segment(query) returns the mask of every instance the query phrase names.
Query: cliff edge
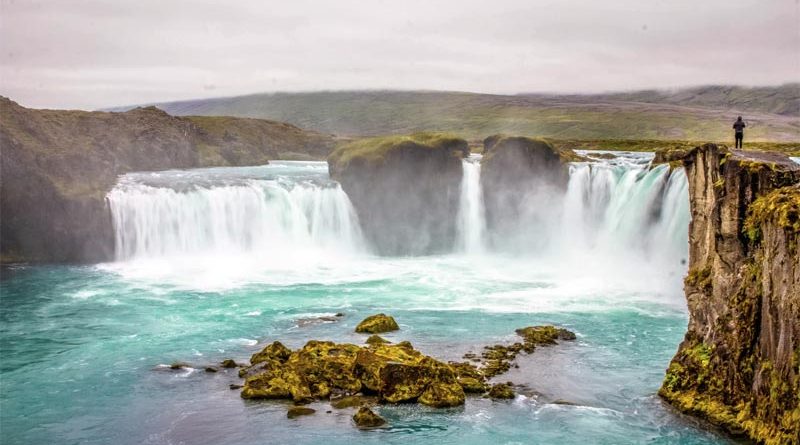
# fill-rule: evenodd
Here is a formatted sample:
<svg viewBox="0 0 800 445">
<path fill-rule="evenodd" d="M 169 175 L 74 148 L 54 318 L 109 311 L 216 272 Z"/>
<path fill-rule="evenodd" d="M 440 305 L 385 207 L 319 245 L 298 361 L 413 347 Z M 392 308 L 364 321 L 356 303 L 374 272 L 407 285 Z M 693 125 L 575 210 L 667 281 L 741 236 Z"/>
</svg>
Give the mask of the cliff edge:
<svg viewBox="0 0 800 445">
<path fill-rule="evenodd" d="M 800 444 L 800 277 L 800 167 L 785 156 L 775 153 L 736 151 L 708 144 L 694 149 L 660 153 L 659 158 L 666 162 L 680 162 L 685 167 L 689 184 L 691 209 L 689 270 L 684 287 L 689 309 L 689 323 L 687 333 L 668 369 L 659 395 L 682 412 L 702 417 L 736 435 L 746 435 L 761 444 Z"/>
</svg>

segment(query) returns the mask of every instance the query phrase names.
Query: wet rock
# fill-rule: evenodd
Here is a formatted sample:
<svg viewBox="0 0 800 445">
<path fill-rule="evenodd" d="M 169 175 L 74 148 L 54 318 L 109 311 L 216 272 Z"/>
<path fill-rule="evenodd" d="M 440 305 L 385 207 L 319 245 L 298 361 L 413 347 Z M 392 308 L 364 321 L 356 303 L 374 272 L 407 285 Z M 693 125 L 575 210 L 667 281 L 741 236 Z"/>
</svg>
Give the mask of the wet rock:
<svg viewBox="0 0 800 445">
<path fill-rule="evenodd" d="M 287 418 L 291 419 L 303 416 L 314 414 L 316 410 L 307 407 L 299 406 L 293 406 L 288 409 L 287 414 Z"/>
<path fill-rule="evenodd" d="M 390 343 L 389 341 L 383 338 L 376 334 L 373 334 L 364 342 L 370 345 L 378 345 L 383 344 Z"/>
<path fill-rule="evenodd" d="M 419 398 L 418 402 L 425 405 L 438 408 L 459 406 L 464 404 L 465 400 L 465 391 L 459 383 L 445 383 L 437 381 L 430 384 L 425 390 Z"/>
<path fill-rule="evenodd" d="M 573 402 L 568 401 L 563 399 L 557 399 L 551 402 L 553 404 L 560 405 L 577 406 L 577 404 Z"/>
<path fill-rule="evenodd" d="M 206 373 L 216 373 L 219 371 L 216 368 L 212 367 L 207 367 L 204 369 Z"/>
<path fill-rule="evenodd" d="M 366 333 L 375 334 L 399 330 L 399 327 L 393 317 L 392 317 L 382 313 L 370 316 L 365 319 L 356 327 L 355 332 L 360 333 Z"/>
<path fill-rule="evenodd" d="M 353 418 L 354 423 L 358 426 L 367 428 L 370 427 L 377 427 L 385 424 L 386 422 L 383 418 L 376 414 L 370 409 L 362 406 L 354 415 Z"/>
<path fill-rule="evenodd" d="M 172 370 L 175 370 L 188 369 L 193 367 L 189 364 L 184 362 L 174 362 L 168 367 Z"/>
<path fill-rule="evenodd" d="M 488 387 L 485 382 L 486 378 L 483 372 L 470 363 L 464 362 L 449 362 L 449 364 L 456 374 L 457 381 L 466 393 L 483 393 L 487 391 Z"/>
<path fill-rule="evenodd" d="M 232 390 L 237 390 L 243 388 L 243 385 L 235 384 L 230 384 L 229 387 Z"/>
<path fill-rule="evenodd" d="M 548 345 L 557 344 L 557 340 L 574 340 L 576 337 L 574 333 L 565 329 L 552 326 L 532 326 L 519 329 L 514 331 L 524 339 L 526 346 Z"/>
<path fill-rule="evenodd" d="M 279 341 L 275 341 L 267 346 L 259 352 L 253 355 L 250 360 L 252 366 L 259 363 L 272 360 L 277 361 L 282 363 L 288 359 L 292 351 L 286 347 Z"/>
<path fill-rule="evenodd" d="M 226 359 L 221 362 L 221 367 L 229 369 L 238 367 L 238 364 L 232 359 Z"/>
<path fill-rule="evenodd" d="M 369 402 L 367 401 L 375 399 L 368 399 L 364 397 L 360 396 L 347 396 L 337 399 L 331 400 L 331 407 L 338 409 L 342 409 L 354 407 L 358 407 Z"/>
<path fill-rule="evenodd" d="M 507 383 L 502 383 L 500 384 L 496 384 L 491 387 L 488 393 L 488 397 L 495 399 L 512 399 L 516 396 L 511 386 Z"/>
<path fill-rule="evenodd" d="M 297 327 L 305 327 L 317 324 L 338 322 L 344 314 L 338 313 L 332 316 L 324 316 L 309 318 L 302 318 L 297 320 Z"/>
</svg>

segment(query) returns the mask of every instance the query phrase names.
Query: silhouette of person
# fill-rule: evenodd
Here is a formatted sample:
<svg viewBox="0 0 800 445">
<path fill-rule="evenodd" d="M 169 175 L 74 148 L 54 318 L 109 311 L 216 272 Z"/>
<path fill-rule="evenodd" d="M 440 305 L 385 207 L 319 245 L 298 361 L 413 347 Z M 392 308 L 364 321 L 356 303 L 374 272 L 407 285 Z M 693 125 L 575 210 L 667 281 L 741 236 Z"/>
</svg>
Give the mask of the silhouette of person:
<svg viewBox="0 0 800 445">
<path fill-rule="evenodd" d="M 746 126 L 745 122 L 743 121 L 740 115 L 734 123 L 732 128 L 735 130 L 735 148 L 742 148 L 743 136 L 743 131 Z"/>
</svg>

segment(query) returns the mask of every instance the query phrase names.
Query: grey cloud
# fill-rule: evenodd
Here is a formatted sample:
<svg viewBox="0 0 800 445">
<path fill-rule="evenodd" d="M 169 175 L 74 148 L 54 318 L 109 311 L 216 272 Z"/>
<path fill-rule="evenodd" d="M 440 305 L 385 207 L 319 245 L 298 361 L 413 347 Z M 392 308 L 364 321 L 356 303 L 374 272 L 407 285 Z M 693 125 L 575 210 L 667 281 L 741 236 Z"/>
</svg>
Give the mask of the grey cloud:
<svg viewBox="0 0 800 445">
<path fill-rule="evenodd" d="M 496 93 L 537 91 L 582 92 L 719 83 L 772 84 L 800 80 L 800 7 L 796 0 L 614 1 L 499 0 L 387 1 L 218 1 L 94 0 L 40 1 L 0 0 L 0 93 L 33 107 L 95 108 L 122 104 L 275 91 L 390 88 L 463 90 Z"/>
</svg>

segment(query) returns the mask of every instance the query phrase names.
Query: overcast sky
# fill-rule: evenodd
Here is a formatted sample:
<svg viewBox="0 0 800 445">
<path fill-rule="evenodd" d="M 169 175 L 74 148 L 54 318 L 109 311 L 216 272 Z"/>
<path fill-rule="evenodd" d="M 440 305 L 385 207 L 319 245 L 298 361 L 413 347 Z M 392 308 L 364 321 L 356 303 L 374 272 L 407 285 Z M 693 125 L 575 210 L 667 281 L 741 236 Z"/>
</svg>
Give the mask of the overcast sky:
<svg viewBox="0 0 800 445">
<path fill-rule="evenodd" d="M 424 89 L 506 93 L 529 92 L 589 92 L 709 84 L 768 85 L 800 80 L 800 1 L 796 0 L 548 0 L 451 0 L 277 1 L 255 0 L 218 1 L 196 0 L 0 0 L 0 93 L 28 106 L 90 109 L 118 105 L 263 92 L 350 89 Z"/>
</svg>

